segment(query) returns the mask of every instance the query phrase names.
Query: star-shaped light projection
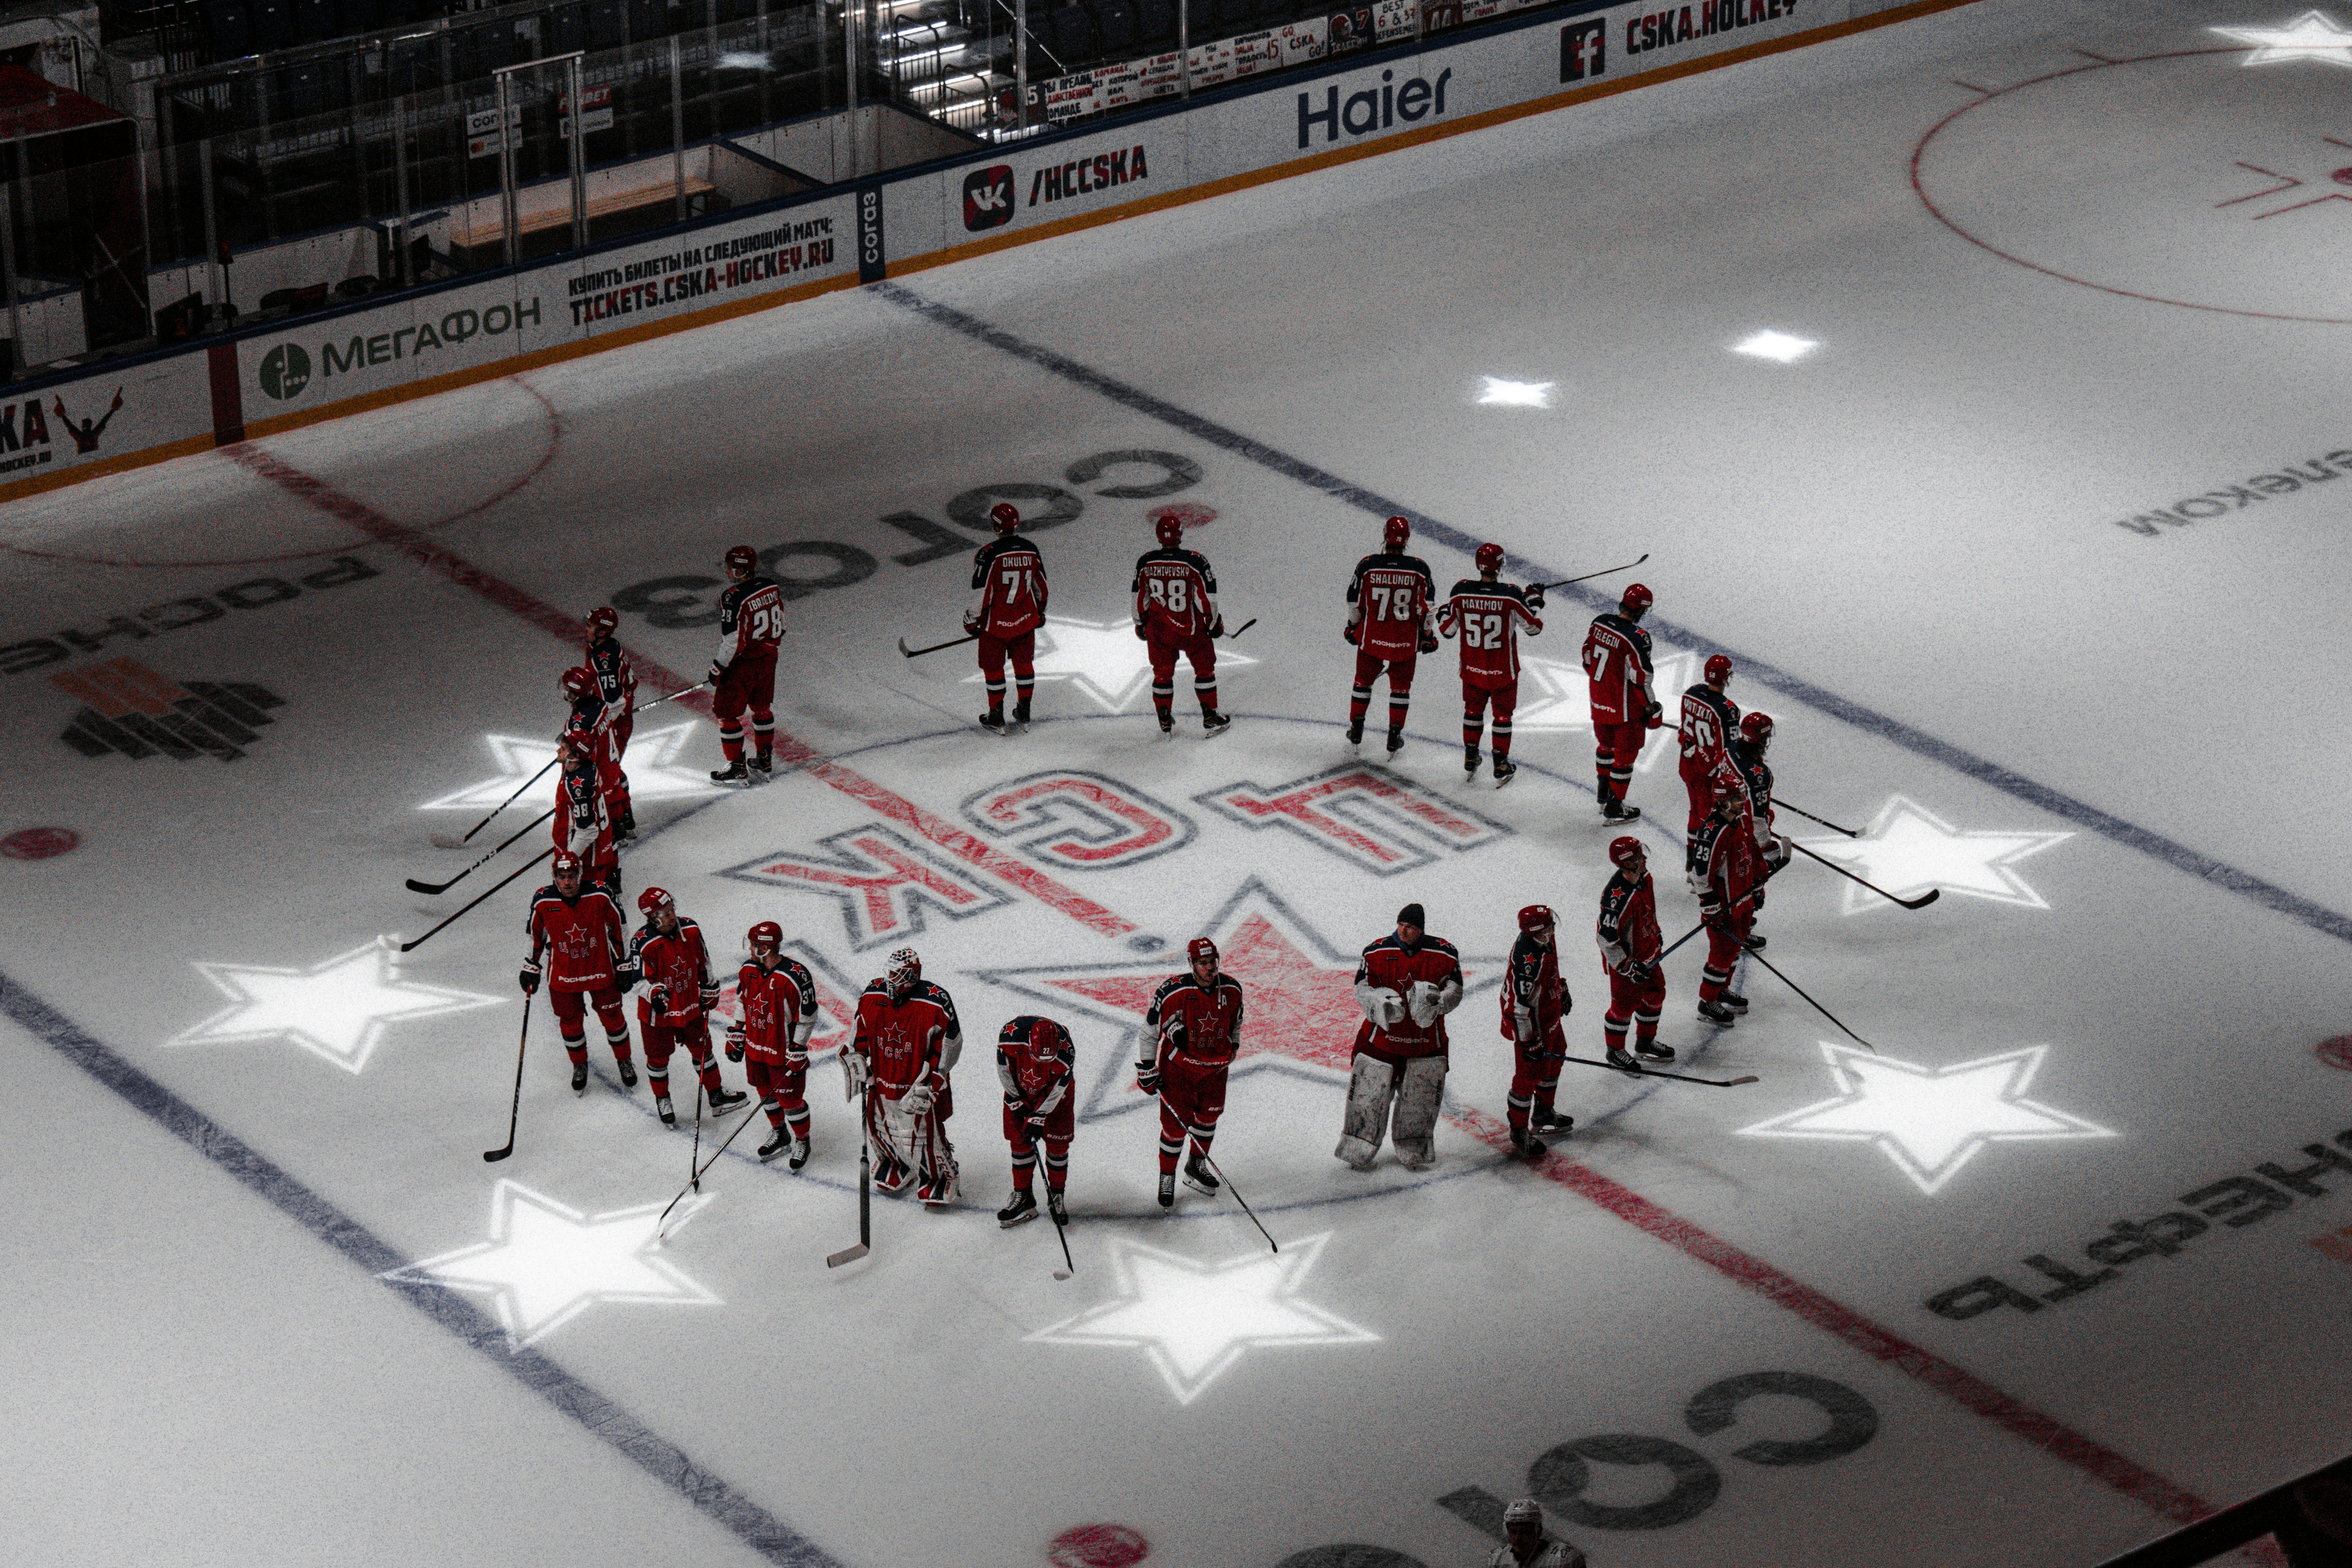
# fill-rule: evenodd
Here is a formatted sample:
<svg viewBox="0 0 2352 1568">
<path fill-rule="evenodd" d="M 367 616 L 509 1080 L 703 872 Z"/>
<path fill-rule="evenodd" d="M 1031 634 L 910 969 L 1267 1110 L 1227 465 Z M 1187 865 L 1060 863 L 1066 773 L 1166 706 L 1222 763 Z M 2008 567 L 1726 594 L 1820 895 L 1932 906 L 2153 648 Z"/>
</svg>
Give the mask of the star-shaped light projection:
<svg viewBox="0 0 2352 1568">
<path fill-rule="evenodd" d="M 1549 406 L 1553 382 L 1526 382 L 1487 376 L 1482 378 L 1482 388 L 1475 400 L 1480 405 L 1532 407 L 1542 408 Z"/>
<path fill-rule="evenodd" d="M 1329 1237 L 1328 1233 L 1294 1243 L 1281 1254 L 1252 1250 L 1216 1263 L 1206 1263 L 1116 1237 L 1108 1245 L 1119 1297 L 1025 1337 L 1030 1343 L 1142 1348 L 1180 1403 L 1188 1405 L 1254 1347 L 1375 1343 L 1381 1337 L 1299 1298 L 1298 1290 Z"/>
<path fill-rule="evenodd" d="M 490 1207 L 490 1239 L 386 1272 L 383 1279 L 487 1294 L 513 1349 L 537 1342 L 593 1304 L 604 1303 L 720 1305 L 719 1299 L 656 1254 L 656 1232 L 665 1204 L 656 1203 L 591 1217 L 503 1178 L 494 1187 Z M 714 1197 L 692 1194 L 671 1212 L 667 1230 L 671 1237 Z"/>
<path fill-rule="evenodd" d="M 2309 59 L 2352 68 L 2352 29 L 2342 28 L 2315 8 L 2282 27 L 2213 27 L 2209 30 L 2237 42 L 2256 46 L 2242 63 L 2248 67 Z"/>
<path fill-rule="evenodd" d="M 1833 1098 L 1740 1130 L 1746 1135 L 1869 1142 L 1880 1147 L 1925 1193 L 1936 1193 L 1990 1142 L 2112 1137 L 2112 1131 L 2024 1097 L 2049 1048 L 2038 1044 L 1937 1070 L 1825 1041 L 1821 1044 L 1841 1092 Z"/>
<path fill-rule="evenodd" d="M 1734 346 L 1732 351 L 1748 356 L 1771 360 L 1781 364 L 1791 363 L 1819 346 L 1818 342 L 1775 330 L 1766 329 L 1756 333 Z"/>
<path fill-rule="evenodd" d="M 1149 686 L 1150 674 L 1147 644 L 1135 636 L 1131 621 L 1100 623 L 1049 616 L 1037 636 L 1034 672 L 1039 683 L 1074 685 L 1108 712 L 1118 712 Z M 1255 664 L 1256 659 L 1233 652 L 1230 644 L 1220 642 L 1216 653 L 1218 669 Z M 982 683 L 985 676 L 976 671 L 964 684 Z M 1190 673 L 1182 673 L 1180 684 L 1189 693 Z M 1179 660 L 1179 672 L 1189 672 L 1189 665 Z"/>
<path fill-rule="evenodd" d="M 173 1047 L 284 1039 L 354 1074 L 362 1071 L 390 1024 L 497 1005 L 502 998 L 459 991 L 398 977 L 392 953 L 373 942 L 305 969 L 201 962 L 193 966 L 233 1003 L 209 1019 L 163 1043 Z"/>
<path fill-rule="evenodd" d="M 1592 726 L 1589 679 L 1580 662 L 1526 656 L 1523 644 L 1521 697 L 1514 720 L 1515 731 L 1591 732 Z M 1664 727 L 1651 732 L 1635 764 L 1637 771 L 1649 771 L 1663 758 L 1676 755 L 1675 724 L 1680 693 L 1699 679 L 1699 657 L 1693 652 L 1654 659 L 1652 689 L 1664 712 Z M 1571 620 L 1568 628 L 1576 637 L 1582 634 L 1581 623 Z"/>
<path fill-rule="evenodd" d="M 1863 838 L 1849 840 L 1842 837 L 1802 841 L 1805 847 L 1903 898 L 1918 895 L 1933 886 L 1964 895 L 2032 908 L 2049 908 L 2045 900 L 2013 869 L 2016 863 L 2070 837 L 2073 833 L 2011 831 L 1959 831 L 1905 797 L 1892 797 Z M 1845 883 L 1843 912 L 1849 915 L 1890 907 L 1889 902 L 1853 883 Z"/>
<path fill-rule="evenodd" d="M 628 777 L 632 800 L 641 801 L 708 794 L 724 789 L 691 768 L 673 767 L 696 727 L 693 720 L 656 730 L 641 730 L 634 735 L 622 766 Z M 556 756 L 553 737 L 522 737 L 495 734 L 484 737 L 500 771 L 492 778 L 424 803 L 418 810 L 488 810 L 509 799 L 527 779 L 539 773 Z M 550 768 L 527 798 L 550 805 L 554 800 L 559 775 Z"/>
</svg>

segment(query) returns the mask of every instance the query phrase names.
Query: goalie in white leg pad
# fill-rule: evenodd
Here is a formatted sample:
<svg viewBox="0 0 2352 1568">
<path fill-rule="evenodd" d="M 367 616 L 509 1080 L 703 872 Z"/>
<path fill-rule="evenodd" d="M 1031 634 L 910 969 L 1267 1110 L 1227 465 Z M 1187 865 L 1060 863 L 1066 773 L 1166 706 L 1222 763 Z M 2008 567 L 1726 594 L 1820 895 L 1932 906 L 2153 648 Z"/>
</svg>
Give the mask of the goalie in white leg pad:
<svg viewBox="0 0 2352 1568">
<path fill-rule="evenodd" d="M 1334 1155 L 1359 1171 L 1370 1171 L 1386 1134 L 1395 1072 L 1391 1064 L 1360 1053 L 1355 1058 L 1343 1123 L 1342 1135 Z"/>
<path fill-rule="evenodd" d="M 1348 1113 L 1337 1154 L 1359 1169 L 1368 1169 L 1389 1127 L 1391 1101 L 1396 1102 L 1394 1135 L 1400 1155 L 1412 1168 L 1423 1168 L 1434 1158 L 1431 1140 L 1443 1092 L 1448 1047 L 1444 1019 L 1461 1001 L 1464 987 L 1458 955 L 1451 943 L 1425 933 L 1423 906 L 1411 903 L 1399 911 L 1395 931 L 1365 947 L 1353 985 L 1367 1020 L 1358 1033 Z"/>
</svg>

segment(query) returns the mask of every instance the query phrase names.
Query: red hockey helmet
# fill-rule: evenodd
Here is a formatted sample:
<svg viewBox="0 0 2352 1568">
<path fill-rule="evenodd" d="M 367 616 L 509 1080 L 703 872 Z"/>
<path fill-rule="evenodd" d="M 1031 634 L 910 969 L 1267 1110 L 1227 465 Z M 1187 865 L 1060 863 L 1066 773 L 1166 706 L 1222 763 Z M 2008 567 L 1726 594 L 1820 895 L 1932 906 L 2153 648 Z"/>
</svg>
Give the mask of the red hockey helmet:
<svg viewBox="0 0 2352 1568">
<path fill-rule="evenodd" d="M 582 873 L 583 864 L 579 857 L 567 851 L 559 851 L 553 858 L 551 864 L 551 874 L 559 880 L 567 875 L 577 876 Z"/>
<path fill-rule="evenodd" d="M 590 612 L 586 619 L 586 624 L 593 630 L 609 634 L 616 631 L 619 622 L 618 612 L 611 606 L 601 606 Z"/>
<path fill-rule="evenodd" d="M 782 936 L 780 925 L 773 921 L 763 921 L 754 925 L 748 930 L 746 937 L 747 946 L 755 954 L 763 949 L 775 950 L 781 947 Z"/>
<path fill-rule="evenodd" d="M 650 916 L 662 906 L 675 904 L 672 895 L 659 886 L 647 886 L 639 895 L 636 904 L 641 912 Z"/>
<path fill-rule="evenodd" d="M 1160 545 L 1165 548 L 1176 548 L 1181 544 L 1182 534 L 1182 523 L 1176 516 L 1167 513 L 1162 513 L 1154 517 L 1155 536 Z"/>
<path fill-rule="evenodd" d="M 1727 683 L 1733 674 L 1733 664 L 1727 655 L 1718 653 L 1708 657 L 1704 665 L 1704 678 L 1707 683 L 1720 685 Z"/>
<path fill-rule="evenodd" d="M 884 977 L 886 988 L 894 997 L 903 994 L 920 979 L 921 967 L 919 954 L 909 946 L 893 951 L 888 957 Z"/>
<path fill-rule="evenodd" d="M 1213 940 L 1204 936 L 1192 939 L 1187 946 L 1188 962 L 1197 964 L 1206 958 L 1214 968 L 1219 960 L 1219 951 Z"/>
<path fill-rule="evenodd" d="M 577 699 L 598 690 L 597 678 L 592 670 L 584 666 L 576 666 L 563 671 L 560 677 L 560 685 L 566 696 Z"/>
<path fill-rule="evenodd" d="M 1000 535 L 1008 535 L 1017 530 L 1023 521 L 1018 511 L 1011 503 L 1000 502 L 991 508 L 989 516 L 996 532 Z"/>
<path fill-rule="evenodd" d="M 730 576 L 747 577 L 757 569 L 758 561 L 757 552 L 748 545 L 738 545 L 728 549 L 723 556 L 724 567 Z"/>
<path fill-rule="evenodd" d="M 1630 870 L 1645 860 L 1645 852 L 1639 840 L 1632 835 L 1622 835 L 1612 841 L 1608 852 L 1612 863 L 1623 870 Z"/>
<path fill-rule="evenodd" d="M 1517 915 L 1518 928 L 1523 934 L 1549 929 L 1556 925 L 1556 918 L 1550 907 L 1538 904 L 1522 907 Z"/>
<path fill-rule="evenodd" d="M 1499 571 L 1504 562 L 1505 553 L 1503 547 L 1496 543 L 1487 542 L 1480 545 L 1475 554 L 1475 568 L 1481 572 Z"/>
<path fill-rule="evenodd" d="M 1408 519 L 1401 516 L 1392 516 L 1386 520 L 1383 529 L 1383 545 L 1391 549 L 1401 549 L 1411 537 L 1411 525 Z"/>
<path fill-rule="evenodd" d="M 1060 1031 L 1058 1024 L 1050 1019 L 1039 1017 L 1033 1022 L 1029 1030 L 1027 1042 L 1033 1053 L 1039 1055 L 1050 1055 L 1058 1051 L 1060 1044 Z"/>
<path fill-rule="evenodd" d="M 583 765 L 593 758 L 593 747 L 589 735 L 567 730 L 557 737 L 557 747 L 559 758 L 565 766 Z"/>
<path fill-rule="evenodd" d="M 1753 710 L 1743 716 L 1738 727 L 1742 741 L 1760 754 L 1769 744 L 1774 730 L 1774 722 L 1769 715 Z"/>
<path fill-rule="evenodd" d="M 1637 582 L 1628 585 L 1621 598 L 1620 611 L 1630 618 L 1638 619 L 1654 605 L 1654 594 L 1645 585 Z"/>
<path fill-rule="evenodd" d="M 1717 771 L 1712 780 L 1714 800 L 1717 807 L 1740 804 L 1747 800 L 1747 789 L 1743 782 L 1728 771 Z"/>
</svg>

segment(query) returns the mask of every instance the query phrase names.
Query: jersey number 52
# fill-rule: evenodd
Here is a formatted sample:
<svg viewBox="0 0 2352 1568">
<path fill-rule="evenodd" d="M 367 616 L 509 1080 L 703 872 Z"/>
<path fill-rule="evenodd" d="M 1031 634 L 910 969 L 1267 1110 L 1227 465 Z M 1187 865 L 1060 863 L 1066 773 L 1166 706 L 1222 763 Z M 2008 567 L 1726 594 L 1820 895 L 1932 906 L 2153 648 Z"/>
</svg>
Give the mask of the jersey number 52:
<svg viewBox="0 0 2352 1568">
<path fill-rule="evenodd" d="M 1461 636 L 1465 648 L 1499 650 L 1505 646 L 1505 618 L 1499 613 L 1466 615 L 1462 622 Z"/>
</svg>

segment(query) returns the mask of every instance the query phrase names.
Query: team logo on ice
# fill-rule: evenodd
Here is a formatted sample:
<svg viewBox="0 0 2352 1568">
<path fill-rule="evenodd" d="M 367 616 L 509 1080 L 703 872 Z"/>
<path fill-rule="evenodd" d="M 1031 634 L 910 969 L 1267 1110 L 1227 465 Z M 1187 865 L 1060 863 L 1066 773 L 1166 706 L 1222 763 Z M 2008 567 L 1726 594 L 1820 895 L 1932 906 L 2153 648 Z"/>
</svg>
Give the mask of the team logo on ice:
<svg viewBox="0 0 2352 1568">
<path fill-rule="evenodd" d="M 775 889 L 815 894 L 835 904 L 851 946 L 859 952 L 898 944 L 926 929 L 930 914 L 959 920 L 1008 905 L 1007 895 L 927 846 L 920 846 L 895 828 L 877 822 L 820 839 L 813 851 L 780 851 L 727 869 L 719 874 Z"/>
<path fill-rule="evenodd" d="M 503 1178 L 491 1195 L 490 1239 L 390 1271 L 380 1277 L 395 1282 L 432 1284 L 461 1291 L 488 1294 L 511 1349 L 520 1350 L 548 1335 L 594 1304 L 618 1303 L 716 1306 L 720 1300 L 658 1254 L 656 1230 L 666 1204 L 655 1203 L 591 1217 Z M 667 1223 L 670 1237 L 715 1198 L 695 1194 L 678 1204 Z"/>
<path fill-rule="evenodd" d="M 136 759 L 161 754 L 184 761 L 208 755 L 225 762 L 237 760 L 274 720 L 266 710 L 284 706 L 283 699 L 251 683 L 173 682 L 127 657 L 51 675 L 50 684 L 83 703 L 59 737 L 88 758 L 119 755 Z"/>
<path fill-rule="evenodd" d="M 1294 1242 L 1282 1253 L 1252 1250 L 1212 1264 L 1123 1239 L 1113 1239 L 1108 1249 L 1119 1296 L 1027 1336 L 1030 1343 L 1141 1349 L 1181 1404 L 1190 1404 L 1251 1350 L 1286 1346 L 1366 1344 L 1382 1337 L 1304 1299 L 1300 1290 L 1329 1237 L 1328 1233 Z"/>
<path fill-rule="evenodd" d="M 1147 645 L 1134 636 L 1131 622 L 1095 622 L 1049 616 L 1037 636 L 1034 669 L 1040 685 L 1065 685 L 1076 688 L 1107 712 L 1118 713 L 1148 690 L 1150 675 Z M 1216 651 L 1219 672 L 1259 662 L 1221 644 Z M 1189 691 L 1190 667 L 1180 658 L 1177 666 L 1179 686 Z M 976 671 L 964 684 L 980 684 L 985 677 Z"/>
<path fill-rule="evenodd" d="M 2112 1131 L 2025 1096 L 2049 1048 L 2036 1045 L 1937 1069 L 1825 1042 L 1820 1042 L 1840 1092 L 1835 1097 L 1740 1130 L 1750 1136 L 1843 1140 L 1874 1143 L 1925 1193 L 1935 1194 L 1991 1143 L 2111 1137 Z"/>
<path fill-rule="evenodd" d="M 1470 851 L 1510 834 L 1510 829 L 1391 769 L 1369 765 L 1347 764 L 1268 789 L 1247 781 L 1195 796 L 1196 802 L 1250 830 L 1277 827 L 1375 875 L 1387 876 L 1428 866 L 1443 852 Z"/>
</svg>

